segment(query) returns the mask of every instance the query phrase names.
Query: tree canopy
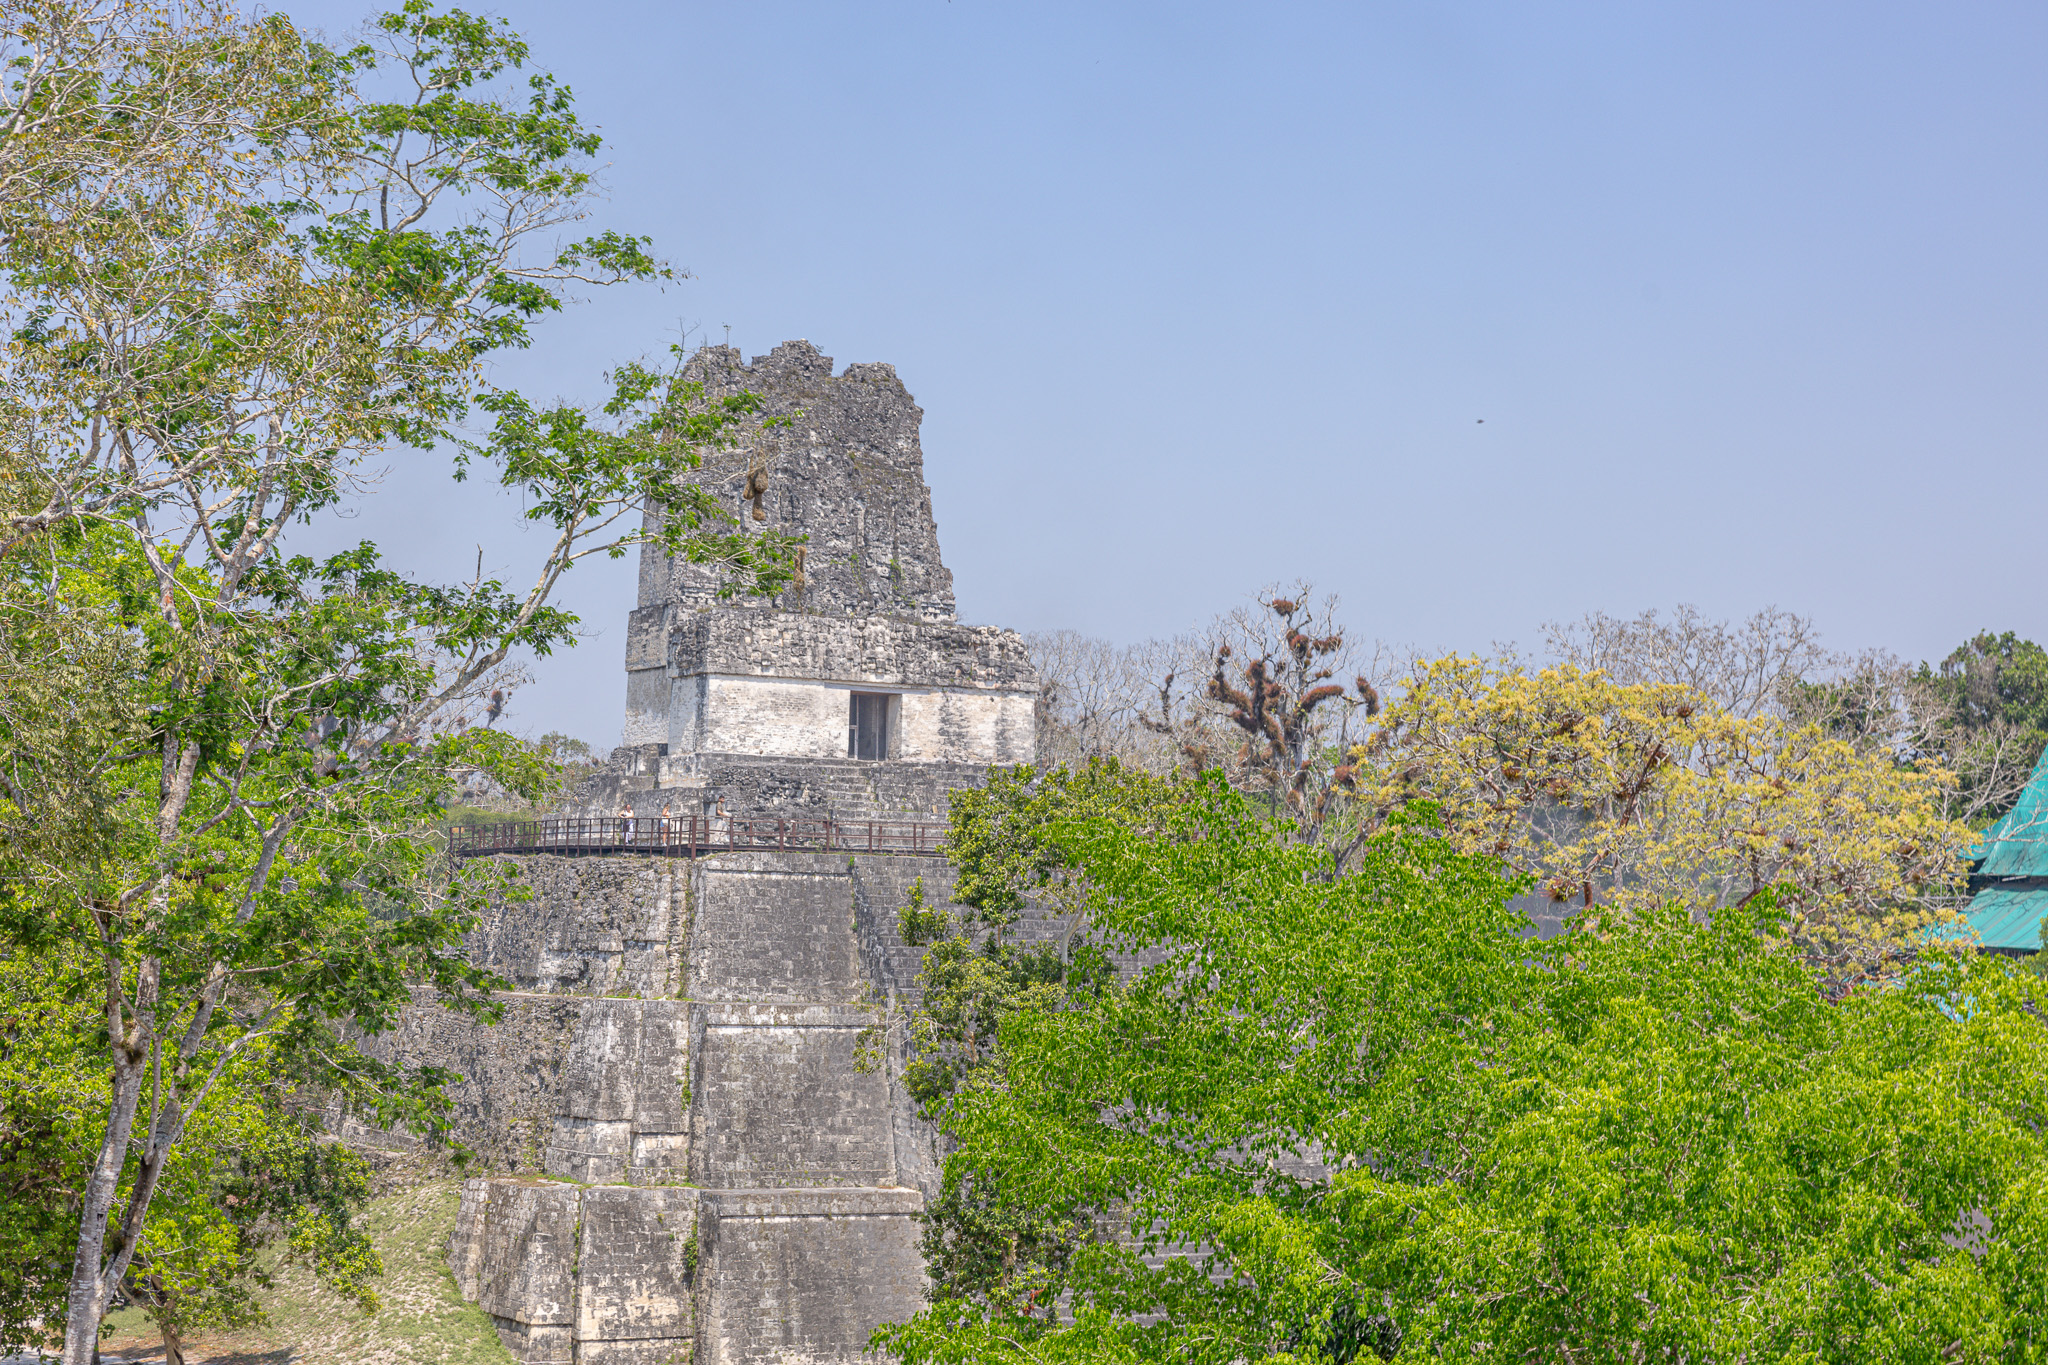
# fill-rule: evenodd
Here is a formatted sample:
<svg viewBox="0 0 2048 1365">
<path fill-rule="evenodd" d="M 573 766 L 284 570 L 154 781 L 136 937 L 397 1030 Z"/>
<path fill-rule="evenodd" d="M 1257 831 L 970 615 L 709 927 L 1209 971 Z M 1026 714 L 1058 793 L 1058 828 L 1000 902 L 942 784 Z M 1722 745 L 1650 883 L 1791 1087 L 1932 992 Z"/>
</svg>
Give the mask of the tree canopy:
<svg viewBox="0 0 2048 1365">
<path fill-rule="evenodd" d="M 1939 734 L 1961 776 L 1967 805 L 1974 822 L 1986 826 L 2010 810 L 2021 787 L 2048 743 L 2048 650 L 2011 632 L 1982 631 L 1958 647 L 1937 666 L 1922 664 L 1915 679 L 1940 702 Z"/>
<path fill-rule="evenodd" d="M 167 1365 L 180 1365 L 183 1338 L 199 1326 L 249 1326 L 266 1318 L 262 1298 L 275 1252 L 305 1262 L 332 1288 L 369 1311 L 379 1303 L 374 1284 L 382 1263 L 353 1218 L 370 1193 L 369 1168 L 356 1152 L 324 1135 L 319 1091 L 303 1091 L 260 1045 L 244 1050 L 196 1112 L 161 1177 L 121 1291 L 156 1322 L 164 1339 Z M 77 1198 L 107 1120 L 109 1080 L 93 1002 L 67 989 L 82 975 L 59 961 L 16 955 L 0 960 L 0 1246 L 0 1344 L 26 1344 L 63 1321 L 77 1234 Z"/>
<path fill-rule="evenodd" d="M 1768 709 L 1738 716 L 1695 688 L 1671 683 L 1622 683 L 1568 664 L 1533 670 L 1455 656 L 1419 664 L 1358 759 L 1380 812 L 1419 799 L 1438 803 L 1451 841 L 1467 852 L 1497 856 L 1513 872 L 1529 875 L 1561 915 L 1672 903 L 1704 912 L 1739 904 L 1772 888 L 1794 943 L 1837 992 L 1904 968 L 1929 929 L 1954 919 L 1945 899 L 1958 891 L 1974 832 L 1944 814 L 1942 794 L 1948 775 Z"/>
<path fill-rule="evenodd" d="M 1342 878 L 1213 776 L 1136 833 L 1114 818 L 1082 818 L 1056 832 L 1086 887 L 1086 910 L 1104 948 L 1157 954 L 1157 964 L 1088 991 L 1020 1001 L 1001 1018 L 993 1054 L 945 1101 L 949 1184 L 979 1182 L 993 1229 L 1081 1228 L 1059 1254 L 982 1258 L 980 1274 L 941 1279 L 930 1309 L 875 1339 L 908 1361 L 1542 1359 L 2021 1361 L 2048 1352 L 2048 1192 L 2041 1121 L 2048 1112 L 2048 1039 L 2039 980 L 1968 952 L 1927 954 L 1904 981 L 1831 1002 L 1822 976 L 1786 948 L 1786 909 L 1767 893 L 1705 915 L 1650 902 L 1545 943 L 1527 939 L 1499 860 L 1462 852 L 1418 809 L 1375 832 Z"/>
<path fill-rule="evenodd" d="M 601 408 L 540 404 L 484 383 L 482 358 L 524 344 L 575 288 L 670 278 L 645 237 L 574 229 L 594 201 L 599 137 L 507 23 L 415 0 L 370 20 L 366 42 L 341 50 L 311 40 L 284 17 L 206 1 L 167 9 L 133 0 L 19 0 L 0 29 L 10 79 L 0 99 L 0 303 L 7 321 L 0 399 L 0 922 L 10 952 L 42 955 L 66 971 L 59 997 L 94 1001 L 105 1120 L 80 1131 L 95 1153 L 72 1193 L 75 1235 L 65 1313 L 64 1360 L 84 1365 L 113 1292 L 163 1262 L 150 1214 L 249 1064 L 429 1133 L 438 1121 L 438 1074 L 382 1067 L 357 1046 L 421 991 L 488 1018 L 492 980 L 457 951 L 495 871 L 448 867 L 433 831 L 459 784 L 480 779 L 531 796 L 552 779 L 550 756 L 493 725 L 520 660 L 573 643 L 576 620 L 553 600 L 560 578 L 582 559 L 646 543 L 719 569 L 732 592 L 770 591 L 788 578 L 794 541 L 748 530 L 690 480 L 705 451 L 743 443 L 762 423 L 752 395 L 709 399 L 679 366 L 621 359 Z M 495 477 L 548 535 L 524 585 L 416 582 L 368 543 L 318 561 L 284 549 L 290 527 L 347 510 L 369 455 L 443 445 L 456 453 L 450 477 Z"/>
<path fill-rule="evenodd" d="M 1929 927 L 1952 924 L 1982 813 L 2015 792 L 2011 726 L 1965 742 L 1927 680 L 1890 657 L 1845 658 L 1822 649 L 1811 621 L 1771 609 L 1734 628 L 1682 607 L 1668 622 L 1651 613 L 1627 622 L 1598 614 L 1550 630 L 1548 663 L 1512 653 L 1412 658 L 1402 671 L 1350 642 L 1331 601 L 1303 584 L 1267 592 L 1193 638 L 1117 653 L 1068 636 L 1037 637 L 1035 649 L 1051 666 L 1045 748 L 1080 767 L 1093 757 L 1161 775 L 1214 768 L 1290 822 L 1292 837 L 1320 847 L 1340 872 L 1361 840 L 1411 802 L 1435 802 L 1453 841 L 1531 877 L 1553 923 L 1593 908 L 1676 898 L 1701 909 L 1780 887 L 1800 947 L 1840 989 L 1904 968 Z M 1148 702 L 1138 684 L 1147 668 L 1163 670 Z M 1204 681 L 1192 690 L 1175 684 L 1191 670 Z"/>
</svg>

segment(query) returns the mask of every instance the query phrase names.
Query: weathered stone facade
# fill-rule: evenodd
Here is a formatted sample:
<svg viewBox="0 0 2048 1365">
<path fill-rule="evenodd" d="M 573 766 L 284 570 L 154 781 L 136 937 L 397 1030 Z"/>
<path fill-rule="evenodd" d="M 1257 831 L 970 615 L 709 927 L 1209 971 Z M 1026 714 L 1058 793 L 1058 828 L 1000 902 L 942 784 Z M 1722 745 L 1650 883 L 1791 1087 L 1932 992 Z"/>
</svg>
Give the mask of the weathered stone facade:
<svg viewBox="0 0 2048 1365">
<path fill-rule="evenodd" d="M 738 352 L 728 347 L 702 347 L 686 366 L 686 377 L 703 380 L 710 399 L 748 391 L 763 399 L 763 418 L 790 418 L 788 426 L 762 426 L 742 448 L 708 457 L 700 480 L 743 514 L 742 525 L 790 531 L 808 537 L 804 579 L 783 594 L 776 607 L 831 616 L 884 616 L 944 623 L 955 619 L 951 574 L 942 563 L 929 490 L 924 481 L 919 429 L 923 414 L 888 364 L 854 364 L 835 379 L 830 359 L 802 340 L 787 342 L 744 366 Z M 640 603 L 675 601 L 690 607 L 718 605 L 719 580 L 708 570 L 662 557 L 641 562 Z M 743 495 L 748 473 L 758 467 L 766 471 L 768 488 L 761 505 L 766 521 L 755 523 Z"/>
<path fill-rule="evenodd" d="M 910 990 L 918 959 L 894 927 L 911 881 L 922 876 L 929 900 L 949 899 L 951 871 L 935 859 L 795 852 L 729 852 L 701 858 L 524 854 L 512 858 L 533 896 L 500 904 L 470 938 L 470 956 L 508 979 L 505 1021 L 487 1028 L 423 1003 L 375 1044 L 389 1060 L 450 1067 L 458 1135 L 494 1174 L 469 1181 L 449 1256 L 461 1290 L 493 1316 L 508 1347 L 527 1365 L 844 1361 L 862 1353 L 870 1331 L 921 1306 L 920 1214 L 938 1179 L 936 1142 L 887 1067 L 856 1064 L 880 1015 Z M 958 625 L 923 480 L 917 408 L 887 365 L 852 366 L 839 378 L 809 343 L 791 342 L 744 368 L 732 351 L 710 348 L 690 362 L 714 392 L 747 386 L 797 422 L 705 471 L 705 479 L 736 497 L 749 468 L 769 470 L 768 525 L 808 536 L 805 581 L 770 607 L 720 604 L 704 571 L 648 553 L 629 630 L 627 743 L 573 803 L 583 813 L 830 816 L 841 820 L 942 814 L 947 792 L 1032 753 L 1036 678 L 1014 632 Z"/>
<path fill-rule="evenodd" d="M 1014 632 L 957 623 L 950 575 L 941 561 L 917 432 L 921 414 L 888 365 L 855 365 L 834 379 L 829 361 L 806 342 L 789 342 L 744 367 L 728 349 L 706 348 L 689 365 L 714 394 L 746 388 L 763 397 L 767 416 L 791 416 L 794 426 L 759 428 L 745 448 L 708 459 L 699 481 L 733 499 L 741 526 L 804 536 L 802 577 L 772 603 L 740 606 L 718 600 L 716 573 L 650 549 L 642 555 L 638 603 L 628 626 L 626 746 L 658 745 L 672 762 L 663 785 L 704 787 L 702 760 L 716 754 L 798 759 L 849 758 L 849 697 L 856 692 L 885 697 L 889 718 L 885 760 L 905 764 L 1018 762 L 1030 758 L 1037 684 L 1021 640 Z M 769 484 L 758 523 L 742 496 L 751 470 L 763 470 Z"/>
<path fill-rule="evenodd" d="M 887 758 L 901 762 L 1015 762 L 1029 759 L 1037 685 L 1021 640 L 1013 631 L 878 618 L 847 620 L 765 610 L 691 609 L 672 603 L 634 611 L 629 633 L 629 681 L 640 706 L 627 742 L 666 744 L 670 756 L 724 753 L 805 758 L 847 758 L 848 693 L 877 692 L 890 698 L 893 732 Z"/>
<path fill-rule="evenodd" d="M 522 857 L 534 897 L 506 902 L 471 936 L 470 955 L 515 983 L 504 1021 L 491 1027 L 431 1006 L 416 1007 L 378 1047 L 389 1061 L 446 1065 L 465 1077 L 450 1090 L 460 1137 L 496 1175 L 469 1181 L 450 1256 L 461 1288 L 495 1318 L 508 1345 L 523 1362 L 665 1361 L 827 1360 L 853 1354 L 875 1326 L 919 1307 L 918 1216 L 938 1177 L 935 1142 L 886 1068 L 858 1068 L 854 1053 L 877 1010 L 907 991 L 918 955 L 900 943 L 893 920 L 914 875 L 942 900 L 951 888 L 946 867 L 930 860 L 755 852 L 692 859 Z"/>
</svg>

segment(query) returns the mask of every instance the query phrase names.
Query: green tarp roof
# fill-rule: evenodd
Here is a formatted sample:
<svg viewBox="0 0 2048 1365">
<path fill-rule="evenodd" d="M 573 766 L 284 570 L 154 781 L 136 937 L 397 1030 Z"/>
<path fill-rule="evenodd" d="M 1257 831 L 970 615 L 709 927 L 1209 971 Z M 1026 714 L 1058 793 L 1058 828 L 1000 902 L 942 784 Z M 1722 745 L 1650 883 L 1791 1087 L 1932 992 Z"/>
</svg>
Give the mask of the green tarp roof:
<svg viewBox="0 0 2048 1365">
<path fill-rule="evenodd" d="M 2013 810 L 1987 830 L 1976 855 L 1979 860 L 1973 871 L 1973 878 L 2048 878 L 2048 752 L 2044 752 Z M 1986 886 L 1971 899 L 1966 914 L 1972 928 L 1985 947 L 2032 951 L 2042 949 L 2040 922 L 2048 913 L 2048 881 L 2029 886 Z"/>
<path fill-rule="evenodd" d="M 1986 833 L 1975 875 L 1990 877 L 2048 877 L 2048 752 L 2044 752 L 2013 810 L 1992 826 Z"/>
<path fill-rule="evenodd" d="M 1972 899 L 1967 910 L 1967 919 L 1985 948 L 2031 951 L 2041 949 L 2040 922 L 2048 913 L 2048 889 L 2013 889 L 1994 887 L 1979 892 Z"/>
</svg>

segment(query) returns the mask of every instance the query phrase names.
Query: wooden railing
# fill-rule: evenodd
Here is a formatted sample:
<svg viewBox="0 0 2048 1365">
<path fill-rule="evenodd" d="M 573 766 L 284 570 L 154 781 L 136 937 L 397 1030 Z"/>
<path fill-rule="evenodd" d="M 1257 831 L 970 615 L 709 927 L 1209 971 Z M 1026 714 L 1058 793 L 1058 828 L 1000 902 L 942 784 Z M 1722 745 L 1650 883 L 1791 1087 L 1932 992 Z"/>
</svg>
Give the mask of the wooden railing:
<svg viewBox="0 0 2048 1365">
<path fill-rule="evenodd" d="M 545 853 L 565 855 L 634 854 L 695 858 L 709 853 L 770 850 L 934 856 L 947 828 L 942 822 L 906 820 L 839 821 L 826 818 L 743 818 L 678 816 L 674 817 L 570 817 L 450 828 L 450 852 L 458 857 L 506 853 Z"/>
</svg>

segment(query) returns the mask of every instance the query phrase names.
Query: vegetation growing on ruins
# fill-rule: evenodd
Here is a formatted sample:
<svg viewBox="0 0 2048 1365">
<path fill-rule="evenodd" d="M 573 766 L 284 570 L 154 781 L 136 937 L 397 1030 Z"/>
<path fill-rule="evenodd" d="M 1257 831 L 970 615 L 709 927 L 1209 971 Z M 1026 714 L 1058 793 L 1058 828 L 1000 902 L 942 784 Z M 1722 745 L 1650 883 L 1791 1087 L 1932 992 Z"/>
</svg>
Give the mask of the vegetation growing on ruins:
<svg viewBox="0 0 2048 1365">
<path fill-rule="evenodd" d="M 948 1180 L 990 1192 L 989 1226 L 1094 1225 L 1122 1234 L 1082 1239 L 1026 1266 L 1031 1244 L 1015 1244 L 1020 1296 L 966 1277 L 939 1281 L 930 1309 L 875 1339 L 910 1361 L 1558 1358 L 2020 1360 L 2038 1356 L 2048 1307 L 2041 1115 L 2048 1109 L 2048 1042 L 2039 981 L 1991 957 L 1931 952 L 1902 983 L 1834 999 L 1824 976 L 1792 950 L 1795 922 L 1769 892 L 1702 916 L 1652 901 L 1551 941 L 1530 941 L 1508 900 L 1519 885 L 1495 858 L 1460 851 L 1425 804 L 1377 829 L 1342 878 L 1212 774 L 1135 831 L 1102 816 L 1053 827 L 1104 945 L 1160 958 L 1118 986 L 1020 1003 L 999 1022 L 998 1059 L 971 1072 L 947 1102 Z"/>
</svg>

